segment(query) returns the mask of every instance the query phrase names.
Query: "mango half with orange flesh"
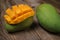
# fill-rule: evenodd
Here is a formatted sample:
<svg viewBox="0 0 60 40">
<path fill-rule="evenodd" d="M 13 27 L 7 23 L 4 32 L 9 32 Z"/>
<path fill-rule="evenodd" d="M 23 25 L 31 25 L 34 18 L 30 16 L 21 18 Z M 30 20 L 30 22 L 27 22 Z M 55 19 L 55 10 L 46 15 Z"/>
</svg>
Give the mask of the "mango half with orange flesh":
<svg viewBox="0 0 60 40">
<path fill-rule="evenodd" d="M 30 27 L 33 22 L 34 11 L 33 10 L 31 7 L 25 4 L 21 4 L 19 5 L 15 5 L 11 7 L 13 8 L 8 8 L 5 12 L 7 13 L 4 15 L 5 23 L 5 29 L 9 32 L 13 32 L 21 30 L 23 30 Z"/>
</svg>

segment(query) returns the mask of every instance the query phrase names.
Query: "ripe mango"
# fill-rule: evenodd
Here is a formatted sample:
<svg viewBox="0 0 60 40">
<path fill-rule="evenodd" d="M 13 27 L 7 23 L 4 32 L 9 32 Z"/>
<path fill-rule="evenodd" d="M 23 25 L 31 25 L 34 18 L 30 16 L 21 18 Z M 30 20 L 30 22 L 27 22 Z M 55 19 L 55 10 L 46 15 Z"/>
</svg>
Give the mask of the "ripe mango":
<svg viewBox="0 0 60 40">
<path fill-rule="evenodd" d="M 5 29 L 9 32 L 13 32 L 21 30 L 23 30 L 30 27 L 30 26 L 33 22 L 34 11 L 33 10 L 31 7 L 25 4 L 21 4 L 19 5 L 15 5 L 10 8 L 8 8 L 5 12 L 7 13 L 4 15 L 5 25 Z"/>
<path fill-rule="evenodd" d="M 28 18 L 27 19 L 20 23 L 16 24 L 8 24 L 6 21 L 4 25 L 5 25 L 5 29 L 9 32 L 14 32 L 27 29 L 30 28 L 31 24 L 32 26 L 33 20 L 33 16 Z"/>
<path fill-rule="evenodd" d="M 36 9 L 36 16 L 38 20 L 38 21 L 43 27 L 44 28 L 48 31 L 51 32 L 55 33 L 59 33 L 60 31 L 60 16 L 57 11 L 55 7 L 50 4 L 43 4 L 39 5 Z"/>
</svg>

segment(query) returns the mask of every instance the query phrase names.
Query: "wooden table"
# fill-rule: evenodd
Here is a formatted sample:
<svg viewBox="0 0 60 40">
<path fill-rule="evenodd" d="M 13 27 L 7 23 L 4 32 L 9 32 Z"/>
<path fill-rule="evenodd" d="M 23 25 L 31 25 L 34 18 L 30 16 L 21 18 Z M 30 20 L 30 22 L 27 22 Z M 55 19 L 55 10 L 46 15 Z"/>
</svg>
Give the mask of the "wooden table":
<svg viewBox="0 0 60 40">
<path fill-rule="evenodd" d="M 14 33 L 7 33 L 7 31 L 5 30 L 3 25 L 2 22 L 0 22 L 0 40 L 60 40 L 60 34 L 55 34 L 48 32 L 41 27 L 38 23 L 35 15 L 34 18 L 34 22 L 31 28 L 31 29 L 18 32 Z M 24 4 L 28 4 L 29 5 L 35 10 L 36 6 L 37 6 L 42 3 L 49 3 L 53 5 L 57 8 L 58 12 L 60 12 L 59 10 L 60 8 L 60 4 L 55 2 L 54 0 L 54 2 L 50 0 L 0 0 L 0 16 L 1 16 L 2 12 L 3 12 L 9 7 L 12 5 L 24 3 Z M 1 17 L 0 17 L 0 21 L 1 21 L 3 21 L 1 19 L 3 18 Z M 58 7 L 58 5 L 59 5 L 59 6 Z"/>
</svg>

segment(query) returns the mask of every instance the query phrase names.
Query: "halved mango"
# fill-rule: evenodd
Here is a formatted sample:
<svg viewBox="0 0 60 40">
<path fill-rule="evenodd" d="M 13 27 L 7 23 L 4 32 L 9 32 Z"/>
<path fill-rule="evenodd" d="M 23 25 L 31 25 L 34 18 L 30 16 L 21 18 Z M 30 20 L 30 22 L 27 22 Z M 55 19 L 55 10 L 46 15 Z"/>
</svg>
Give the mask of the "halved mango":
<svg viewBox="0 0 60 40">
<path fill-rule="evenodd" d="M 11 19 L 10 23 L 8 18 L 7 20 L 7 16 L 3 15 L 5 16 L 5 21 L 6 19 L 8 23 L 11 24 L 15 24 L 19 23 L 23 21 L 29 17 L 34 15 L 34 10 L 33 12 L 32 8 L 27 5 L 23 4 L 19 5 L 18 6 L 16 5 L 12 6 L 12 9 L 8 8 L 6 11 L 7 14 L 5 15 L 7 15 L 12 18 L 9 19 Z"/>
<path fill-rule="evenodd" d="M 19 4 L 21 5 L 16 5 L 12 6 L 12 8 L 13 9 L 9 8 L 6 10 L 6 14 L 4 16 L 5 21 L 6 19 L 5 26 L 6 26 L 5 29 L 9 32 L 13 32 L 21 30 L 23 30 L 30 27 L 30 26 L 33 22 L 34 11 L 33 10 L 31 7 L 25 4 Z"/>
</svg>

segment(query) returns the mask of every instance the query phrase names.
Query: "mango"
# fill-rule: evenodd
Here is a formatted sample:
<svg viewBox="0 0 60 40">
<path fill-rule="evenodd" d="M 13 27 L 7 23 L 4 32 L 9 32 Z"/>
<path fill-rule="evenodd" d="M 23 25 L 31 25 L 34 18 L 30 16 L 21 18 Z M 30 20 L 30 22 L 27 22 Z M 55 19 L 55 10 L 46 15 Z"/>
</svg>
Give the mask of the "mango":
<svg viewBox="0 0 60 40">
<path fill-rule="evenodd" d="M 25 4 L 21 4 L 19 5 L 15 5 L 10 8 L 9 8 L 4 12 L 6 12 L 4 16 L 5 24 L 5 29 L 9 32 L 14 32 L 22 30 L 29 28 L 30 28 L 31 24 L 32 26 L 33 20 L 34 12 L 32 8 L 29 6 Z"/>
<path fill-rule="evenodd" d="M 14 24 L 8 24 L 6 21 L 5 23 L 4 26 L 5 24 L 5 29 L 9 32 L 13 32 L 11 33 L 23 30 L 28 29 L 30 28 L 33 22 L 33 16 L 28 18 L 27 19 L 20 23 L 16 24 L 12 25 Z"/>
<path fill-rule="evenodd" d="M 38 22 L 42 25 L 43 29 L 44 27 L 47 31 L 55 33 L 60 33 L 60 16 L 57 11 L 55 7 L 50 4 L 49 4 L 45 3 L 47 4 L 42 4 L 37 7 L 36 10 L 36 16 L 38 20 Z"/>
</svg>

